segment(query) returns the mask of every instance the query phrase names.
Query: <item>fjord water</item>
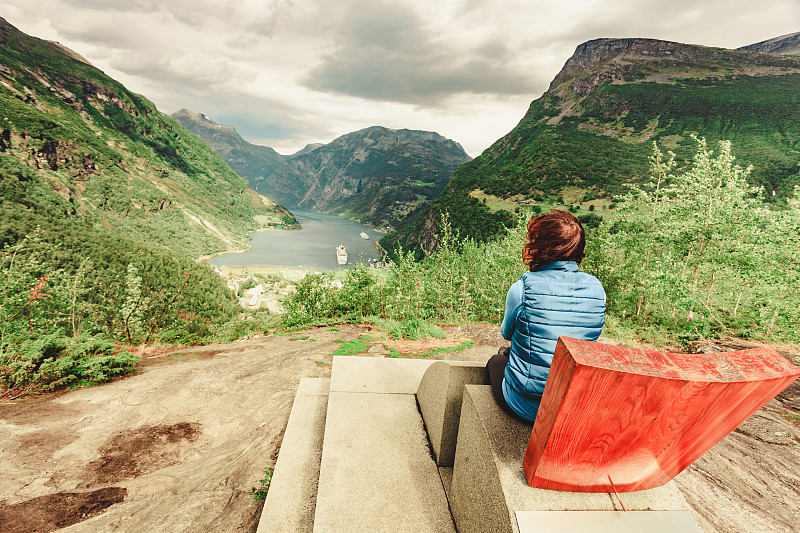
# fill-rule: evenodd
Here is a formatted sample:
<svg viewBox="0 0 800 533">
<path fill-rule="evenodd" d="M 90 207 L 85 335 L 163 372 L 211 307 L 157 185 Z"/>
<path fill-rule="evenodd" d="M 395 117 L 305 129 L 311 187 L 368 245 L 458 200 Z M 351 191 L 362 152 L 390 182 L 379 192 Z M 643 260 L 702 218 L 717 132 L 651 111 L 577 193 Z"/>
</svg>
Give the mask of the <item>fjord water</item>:
<svg viewBox="0 0 800 533">
<path fill-rule="evenodd" d="M 385 235 L 370 227 L 333 215 L 297 209 L 293 209 L 292 213 L 302 226 L 301 230 L 288 231 L 276 230 L 261 231 L 251 233 L 252 240 L 248 244 L 254 249 L 248 252 L 225 254 L 212 258 L 208 262 L 215 265 L 240 266 L 268 265 L 273 266 L 299 266 L 326 270 L 350 268 L 356 263 L 368 263 L 369 259 L 380 260 L 380 254 L 372 244 Z M 349 262 L 345 265 L 336 264 L 336 247 L 340 244 L 345 245 Z M 359 237 L 362 231 L 369 235 L 369 240 Z"/>
</svg>

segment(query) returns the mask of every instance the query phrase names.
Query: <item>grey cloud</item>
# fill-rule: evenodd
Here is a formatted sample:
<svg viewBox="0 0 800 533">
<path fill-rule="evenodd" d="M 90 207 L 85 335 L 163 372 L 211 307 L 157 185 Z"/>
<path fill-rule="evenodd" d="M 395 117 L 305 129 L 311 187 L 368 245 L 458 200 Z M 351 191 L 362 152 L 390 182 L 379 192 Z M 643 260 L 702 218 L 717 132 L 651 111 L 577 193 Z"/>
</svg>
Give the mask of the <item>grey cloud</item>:
<svg viewBox="0 0 800 533">
<path fill-rule="evenodd" d="M 751 15 L 753 7 L 751 0 L 707 0 L 701 3 L 694 0 L 672 0 L 668 2 L 662 1 L 624 3 L 620 2 L 611 2 L 602 10 L 587 11 L 574 18 L 569 26 L 558 27 L 556 38 L 562 42 L 574 41 L 574 46 L 591 39 L 602 38 L 626 38 L 631 37 L 652 38 L 708 46 L 736 47 L 741 46 L 732 36 L 752 31 L 756 22 Z M 785 14 L 787 20 L 800 15 L 800 4 L 795 0 L 776 0 L 759 8 L 763 11 L 770 10 Z M 764 39 L 771 37 L 765 34 Z"/>
<path fill-rule="evenodd" d="M 255 144 L 259 144 L 258 139 L 283 139 L 295 137 L 305 132 L 307 125 L 293 118 L 289 115 L 276 110 L 267 110 L 261 107 L 255 114 L 252 108 L 246 108 L 226 106 L 217 110 L 212 116 L 214 120 L 220 123 L 234 126 L 241 135 Z"/>
<path fill-rule="evenodd" d="M 78 42 L 89 43 L 99 47 L 115 49 L 132 49 L 138 46 L 141 42 L 143 38 L 142 33 L 140 28 L 134 25 L 120 26 L 113 24 L 105 25 L 77 26 L 67 26 L 59 29 L 60 34 L 67 38 Z"/>
<path fill-rule="evenodd" d="M 112 16 L 120 14 L 129 15 L 139 15 L 164 18 L 173 20 L 179 24 L 195 28 L 206 28 L 217 34 L 222 29 L 268 37 L 274 36 L 279 19 L 293 6 L 292 0 L 273 0 L 256 7 L 247 5 L 241 0 L 229 0 L 223 3 L 216 0 L 172 0 L 168 1 L 154 0 L 63 0 L 66 4 L 74 8 L 92 10 L 100 13 L 105 12 Z"/>
<path fill-rule="evenodd" d="M 478 43 L 470 49 L 460 49 L 436 39 L 435 28 L 425 31 L 425 26 L 410 10 L 391 4 L 363 4 L 357 7 L 342 27 L 337 39 L 340 44 L 333 52 L 323 55 L 319 64 L 311 68 L 300 81 L 309 88 L 368 99 L 425 105 L 434 105 L 451 94 L 466 93 L 482 94 L 487 93 L 513 95 L 531 93 L 535 84 L 526 72 L 516 70 L 513 61 L 513 52 L 496 39 Z"/>
<path fill-rule="evenodd" d="M 63 0 L 64 4 L 73 8 L 107 10 L 114 9 L 121 10 L 130 6 L 131 2 L 128 0 Z"/>
<path fill-rule="evenodd" d="M 112 67 L 124 73 L 150 79 L 174 90 L 183 90 L 191 92 L 198 90 L 205 92 L 224 89 L 232 84 L 236 85 L 254 80 L 256 76 L 228 60 L 228 58 L 203 56 L 194 61 L 186 55 L 172 56 L 167 54 L 156 56 L 150 54 L 133 52 L 119 56 L 110 62 Z"/>
</svg>

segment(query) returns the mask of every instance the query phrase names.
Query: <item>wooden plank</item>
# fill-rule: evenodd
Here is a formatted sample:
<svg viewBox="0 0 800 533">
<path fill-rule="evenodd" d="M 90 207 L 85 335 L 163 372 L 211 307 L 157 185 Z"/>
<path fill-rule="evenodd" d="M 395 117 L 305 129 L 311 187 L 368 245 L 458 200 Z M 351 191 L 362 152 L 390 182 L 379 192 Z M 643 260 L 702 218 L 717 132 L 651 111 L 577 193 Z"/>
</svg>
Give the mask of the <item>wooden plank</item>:
<svg viewBox="0 0 800 533">
<path fill-rule="evenodd" d="M 766 348 L 710 354 L 676 354 L 614 346 L 562 337 L 559 341 L 540 407 L 523 463 L 528 483 L 534 487 L 577 492 L 624 492 L 658 487 L 672 479 L 800 376 L 800 371 L 771 348 Z"/>
</svg>

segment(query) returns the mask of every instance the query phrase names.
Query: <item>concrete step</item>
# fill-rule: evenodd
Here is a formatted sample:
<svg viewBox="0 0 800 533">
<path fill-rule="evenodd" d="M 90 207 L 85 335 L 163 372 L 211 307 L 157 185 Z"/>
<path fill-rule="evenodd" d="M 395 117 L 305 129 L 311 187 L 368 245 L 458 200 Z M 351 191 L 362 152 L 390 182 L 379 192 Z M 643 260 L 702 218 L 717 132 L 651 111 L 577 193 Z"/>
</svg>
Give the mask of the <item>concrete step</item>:
<svg viewBox="0 0 800 533">
<path fill-rule="evenodd" d="M 432 457 L 415 396 L 421 378 L 431 361 L 419 360 L 335 357 L 333 365 L 314 527 L 314 533 L 343 532 L 455 532 L 444 490 L 437 466 Z"/>
<path fill-rule="evenodd" d="M 617 495 L 604 493 L 588 494 L 560 492 L 528 487 L 521 465 L 532 426 L 511 419 L 495 403 L 489 386 L 468 384 L 481 380 L 480 372 L 458 362 L 448 370 L 433 361 L 335 356 L 330 380 L 302 380 L 294 403 L 258 532 L 456 532 L 454 517 L 460 533 L 494 531 L 517 533 L 552 531 L 699 531 L 685 501 L 673 483 L 657 489 Z M 436 451 L 438 467 L 418 405 L 439 445 Z M 459 433 L 452 467 L 440 459 L 452 453 L 452 432 Z M 458 426 L 453 426 L 457 397 L 463 395 Z M 432 373 L 422 379 L 428 367 Z"/>
<path fill-rule="evenodd" d="M 330 379 L 320 378 L 303 378 L 300 382 L 293 404 L 265 503 L 258 526 L 257 533 L 312 533 L 322 452 L 325 422 L 330 384 Z"/>
<path fill-rule="evenodd" d="M 451 485 L 448 492 L 451 508 L 460 533 L 481 533 L 487 531 L 514 533 L 586 531 L 647 532 L 678 531 L 689 533 L 700 533 L 689 508 L 673 480 L 662 487 L 620 494 L 563 492 L 530 487 L 525 478 L 522 463 L 532 426 L 505 415 L 495 401 L 489 386 L 467 384 L 464 388 L 463 399 Z"/>
</svg>

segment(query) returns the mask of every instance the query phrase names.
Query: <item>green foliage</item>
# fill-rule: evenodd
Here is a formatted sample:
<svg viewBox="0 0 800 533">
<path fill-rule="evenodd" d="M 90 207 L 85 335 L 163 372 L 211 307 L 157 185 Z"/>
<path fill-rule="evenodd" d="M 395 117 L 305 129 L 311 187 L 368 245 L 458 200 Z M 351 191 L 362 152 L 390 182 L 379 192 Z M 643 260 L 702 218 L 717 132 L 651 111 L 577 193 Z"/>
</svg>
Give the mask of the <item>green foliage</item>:
<svg viewBox="0 0 800 533">
<path fill-rule="evenodd" d="M 273 331 L 280 326 L 280 316 L 271 313 L 265 309 L 251 311 L 245 319 L 239 314 L 233 311 L 227 314 L 228 319 L 215 326 L 211 332 L 211 338 L 216 342 L 226 343 L 249 337 L 252 333 L 261 334 L 266 332 Z"/>
<path fill-rule="evenodd" d="M 337 356 L 342 356 L 353 355 L 365 352 L 369 349 L 368 343 L 371 339 L 370 335 L 365 335 L 359 338 L 348 340 L 338 340 L 334 341 L 343 344 L 330 355 Z"/>
<path fill-rule="evenodd" d="M 409 339 L 414 340 L 431 337 L 441 339 L 446 337 L 445 331 L 436 325 L 417 319 L 412 319 L 401 321 L 391 319 L 387 319 L 379 324 L 387 331 L 387 333 L 390 339 Z"/>
<path fill-rule="evenodd" d="M 441 237 L 441 221 L 447 220 L 451 233 L 458 239 L 471 239 L 480 243 L 493 239 L 502 234 L 516 223 L 516 216 L 504 210 L 493 211 L 481 201 L 469 195 L 469 190 L 453 191 L 451 187 L 431 204 L 430 208 L 423 213 L 410 225 L 381 239 L 380 244 L 387 252 L 391 258 L 397 259 L 402 248 L 410 251 L 415 259 L 420 259 L 425 253 L 419 243 L 427 237 L 431 237 L 431 227 L 435 228 L 433 238 L 438 242 Z"/>
<path fill-rule="evenodd" d="M 789 74 L 774 76 L 737 76 L 714 78 L 677 80 L 673 83 L 651 83 L 611 84 L 602 87 L 586 107 L 581 120 L 594 119 L 606 122 L 621 116 L 620 123 L 638 132 L 643 131 L 653 118 L 657 118 L 655 141 L 660 142 L 670 138 L 679 160 L 690 160 L 694 147 L 689 132 L 697 132 L 713 144 L 722 140 L 730 140 L 736 148 L 736 156 L 747 166 L 753 166 L 748 182 L 765 188 L 771 198 L 773 190 L 779 198 L 792 197 L 794 185 L 800 184 L 797 166 L 800 150 L 798 143 L 800 117 L 800 74 Z"/>
<path fill-rule="evenodd" d="M 607 289 L 610 312 L 641 325 L 656 324 L 685 340 L 729 334 L 797 339 L 800 279 L 800 264 L 797 251 L 800 217 L 797 200 L 791 201 L 786 209 L 771 209 L 764 204 L 761 189 L 750 186 L 747 179 L 750 170 L 735 164 L 730 141 L 720 142 L 717 155 L 707 149 L 706 140 L 694 137 L 697 148 L 692 167 L 682 173 L 672 174 L 676 166 L 673 153 L 668 158 L 655 146 L 651 159 L 652 175 L 650 183 L 632 189 L 620 207 L 619 218 L 598 235 L 599 246 L 591 251 L 606 256 L 589 263 Z"/>
<path fill-rule="evenodd" d="M 10 390 L 46 390 L 84 380 L 91 382 L 103 381 L 119 372 L 132 370 L 133 364 L 114 362 L 117 358 L 105 350 L 94 349 L 91 364 L 83 363 L 89 344 L 76 343 L 75 339 L 105 339 L 132 344 L 155 341 L 194 344 L 210 341 L 225 333 L 225 323 L 239 324 L 237 303 L 219 277 L 206 266 L 157 248 L 153 249 L 89 228 L 56 225 L 41 227 L 12 245 L 0 249 L 0 351 L 3 355 L 0 372 L 9 377 L 2 384 Z M 52 353 L 60 358 L 41 365 Z M 79 354 L 73 363 L 72 352 Z"/>
<path fill-rule="evenodd" d="M 343 279 L 334 279 L 333 273 L 329 272 L 307 276 L 296 285 L 296 290 L 284 302 L 283 324 L 287 327 L 293 327 L 309 324 L 323 324 L 330 321 L 348 321 L 357 322 L 369 316 L 377 315 L 381 306 L 381 294 L 383 290 L 374 271 L 361 265 L 349 270 Z"/>
<path fill-rule="evenodd" d="M 274 468 L 267 468 L 263 478 L 259 480 L 259 487 L 251 486 L 251 493 L 256 501 L 264 500 L 267 497 L 272 477 L 274 472 Z"/>
<path fill-rule="evenodd" d="M 432 349 L 431 351 L 425 354 L 420 355 L 419 358 L 426 358 L 431 356 L 438 355 L 444 353 L 451 353 L 464 350 L 475 343 L 469 340 L 461 343 L 460 345 L 451 347 L 440 347 Z"/>
<path fill-rule="evenodd" d="M 125 352 L 118 352 L 114 342 L 84 336 L 73 338 L 65 337 L 62 331 L 57 330 L 43 335 L 30 335 L 20 342 L 0 344 L 0 382 L 2 386 L 2 397 L 11 399 L 31 393 L 51 391 L 61 387 L 105 382 L 115 377 L 131 372 L 139 360 L 138 356 Z"/>
<path fill-rule="evenodd" d="M 599 227 L 603 220 L 603 217 L 599 215 L 592 213 L 588 213 L 590 214 L 580 215 L 577 217 L 582 224 L 586 229 L 593 229 Z M 592 211 L 591 207 L 594 207 L 590 205 L 590 211 Z"/>
<path fill-rule="evenodd" d="M 525 232 L 524 224 L 520 224 L 501 240 L 480 244 L 472 241 L 455 238 L 445 218 L 438 250 L 417 262 L 413 253 L 400 251 L 398 259 L 385 277 L 376 277 L 367 269 L 344 278 L 341 287 L 333 284 L 328 274 L 306 277 L 284 303 L 285 313 L 282 317 L 284 325 L 295 327 L 333 321 L 373 319 L 398 338 L 413 338 L 442 335 L 435 324 L 480 321 L 498 321 L 502 318 L 506 293 L 509 287 L 524 271 L 520 254 Z"/>
</svg>

